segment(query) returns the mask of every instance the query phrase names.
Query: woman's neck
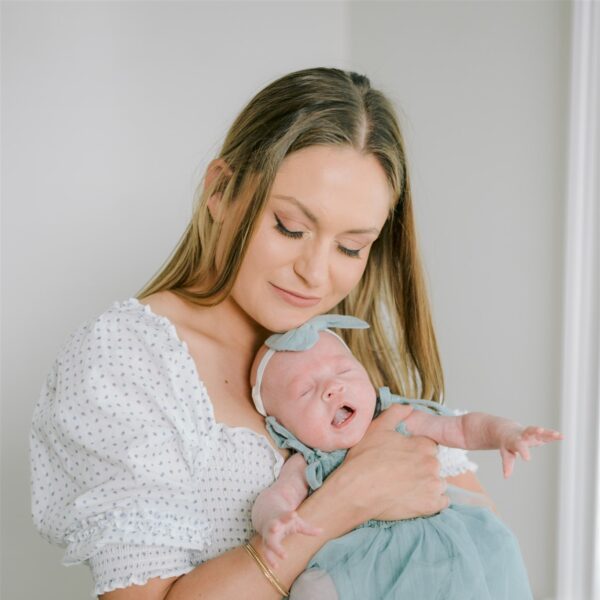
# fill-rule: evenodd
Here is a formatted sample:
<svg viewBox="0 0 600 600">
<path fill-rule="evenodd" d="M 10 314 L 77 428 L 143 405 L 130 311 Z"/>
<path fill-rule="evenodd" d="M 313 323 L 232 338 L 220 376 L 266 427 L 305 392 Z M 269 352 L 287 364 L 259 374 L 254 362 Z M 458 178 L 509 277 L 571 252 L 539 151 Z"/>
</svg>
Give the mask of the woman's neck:
<svg viewBox="0 0 600 600">
<path fill-rule="evenodd" d="M 248 316 L 231 297 L 227 298 L 217 305 L 211 306 L 200 306 L 180 296 L 175 296 L 180 304 L 180 314 L 185 320 L 186 326 L 199 332 L 208 337 L 220 346 L 242 354 L 251 358 L 256 353 L 263 342 L 271 333 Z"/>
</svg>

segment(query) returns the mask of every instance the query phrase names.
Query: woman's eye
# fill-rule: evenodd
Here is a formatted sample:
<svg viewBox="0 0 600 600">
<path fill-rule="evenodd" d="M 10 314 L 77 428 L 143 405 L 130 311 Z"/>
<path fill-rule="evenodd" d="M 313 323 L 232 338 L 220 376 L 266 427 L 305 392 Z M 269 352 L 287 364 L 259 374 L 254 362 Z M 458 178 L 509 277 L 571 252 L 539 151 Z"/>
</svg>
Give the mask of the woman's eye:
<svg viewBox="0 0 600 600">
<path fill-rule="evenodd" d="M 288 237 L 295 238 L 301 238 L 304 232 L 300 231 L 292 231 L 286 228 L 276 214 L 275 215 L 276 223 L 275 227 L 279 232 Z"/>
<path fill-rule="evenodd" d="M 348 256 L 356 258 L 360 258 L 359 251 L 360 253 L 360 249 L 356 250 L 350 249 L 340 245 L 339 244 L 338 248 L 342 253 Z"/>
<path fill-rule="evenodd" d="M 287 229 L 275 212 L 274 214 L 276 222 L 275 229 L 283 235 L 291 238 L 298 239 L 303 237 L 304 233 L 303 231 L 295 231 Z M 354 258 L 361 258 L 360 253 L 359 255 L 361 249 L 351 249 L 341 245 L 338 245 L 338 250 L 347 256 Z"/>
</svg>

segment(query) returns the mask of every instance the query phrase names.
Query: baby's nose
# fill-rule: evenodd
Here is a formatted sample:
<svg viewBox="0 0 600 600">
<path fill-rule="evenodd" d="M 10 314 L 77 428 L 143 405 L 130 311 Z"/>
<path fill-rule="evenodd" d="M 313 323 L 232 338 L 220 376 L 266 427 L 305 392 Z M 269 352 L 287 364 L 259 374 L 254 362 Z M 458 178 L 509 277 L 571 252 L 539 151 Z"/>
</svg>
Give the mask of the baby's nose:
<svg viewBox="0 0 600 600">
<path fill-rule="evenodd" d="M 333 382 L 325 388 L 323 396 L 324 399 L 329 400 L 338 396 L 344 391 L 344 384 L 340 382 Z"/>
</svg>

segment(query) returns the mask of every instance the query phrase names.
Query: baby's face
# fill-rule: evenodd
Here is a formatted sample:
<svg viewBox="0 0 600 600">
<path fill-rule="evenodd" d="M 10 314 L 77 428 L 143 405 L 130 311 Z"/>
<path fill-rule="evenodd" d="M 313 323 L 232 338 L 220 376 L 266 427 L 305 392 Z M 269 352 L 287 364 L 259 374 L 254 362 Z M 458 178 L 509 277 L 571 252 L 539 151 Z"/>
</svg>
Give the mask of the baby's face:
<svg viewBox="0 0 600 600">
<path fill-rule="evenodd" d="M 350 448 L 360 441 L 372 420 L 376 399 L 376 393 L 365 369 L 334 335 L 321 331 L 319 341 L 311 349 L 304 351 L 276 352 L 268 363 L 262 380 L 261 393 L 267 414 L 273 416 L 306 445 L 326 451 Z"/>
</svg>

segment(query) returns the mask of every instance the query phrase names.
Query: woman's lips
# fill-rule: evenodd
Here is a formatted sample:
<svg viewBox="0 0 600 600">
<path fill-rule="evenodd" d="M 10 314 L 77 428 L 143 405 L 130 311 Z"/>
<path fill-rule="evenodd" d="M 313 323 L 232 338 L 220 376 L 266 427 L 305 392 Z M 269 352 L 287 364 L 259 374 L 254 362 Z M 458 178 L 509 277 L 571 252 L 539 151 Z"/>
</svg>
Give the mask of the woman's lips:
<svg viewBox="0 0 600 600">
<path fill-rule="evenodd" d="M 307 297 L 296 294 L 292 292 L 279 287 L 271 283 L 272 287 L 279 296 L 291 305 L 299 307 L 310 307 L 314 306 L 320 302 L 321 298 L 317 297 Z"/>
</svg>

